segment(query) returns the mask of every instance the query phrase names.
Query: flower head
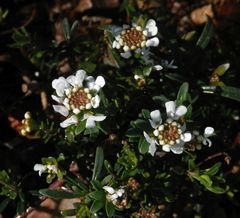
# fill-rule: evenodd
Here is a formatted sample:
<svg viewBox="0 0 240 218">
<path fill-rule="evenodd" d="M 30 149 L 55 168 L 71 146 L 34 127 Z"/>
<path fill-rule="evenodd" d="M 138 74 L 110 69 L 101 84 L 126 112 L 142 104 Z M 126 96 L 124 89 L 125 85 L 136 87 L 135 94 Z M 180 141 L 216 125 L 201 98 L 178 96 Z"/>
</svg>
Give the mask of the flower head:
<svg viewBox="0 0 240 218">
<path fill-rule="evenodd" d="M 180 124 L 179 119 L 180 117 L 185 115 L 187 111 L 186 107 L 182 105 L 177 107 L 175 101 L 170 101 L 165 103 L 167 118 L 164 123 L 162 120 L 161 114 L 159 110 L 152 111 L 150 114 L 151 119 L 149 121 L 153 129 L 154 129 L 152 133 L 151 132 L 152 138 L 144 131 L 144 136 L 146 140 L 150 145 L 149 148 L 149 152 L 153 156 L 156 150 L 156 145 L 161 146 L 163 151 L 167 152 L 171 151 L 176 154 L 181 154 L 183 151 L 183 146 L 185 143 L 190 141 L 192 137 L 191 133 L 185 132 L 187 126 Z"/>
<path fill-rule="evenodd" d="M 52 85 L 56 92 L 56 95 L 52 95 L 52 97 L 55 101 L 59 103 L 58 105 L 53 105 L 54 110 L 67 118 L 60 125 L 63 129 L 71 125 L 79 123 L 79 117 L 83 117 L 87 114 L 94 114 L 93 110 L 99 107 L 100 103 L 100 98 L 98 93 L 105 84 L 105 79 L 101 76 L 97 76 L 96 80 L 91 76 L 87 76 L 85 70 L 78 70 L 75 75 L 72 75 L 66 78 L 62 77 L 53 80 Z M 95 122 L 91 122 L 93 125 L 86 125 L 86 128 L 92 128 L 95 126 Z M 98 119 L 94 121 L 101 121 L 105 119 L 105 115 L 103 119 L 100 120 Z M 80 120 L 85 120 L 85 118 L 80 118 Z"/>
<path fill-rule="evenodd" d="M 119 189 L 115 189 L 109 186 L 104 186 L 103 188 L 107 193 L 106 198 L 109 202 L 113 203 L 116 207 L 120 208 L 120 209 L 126 206 L 127 202 L 126 196 L 125 189 L 120 187 Z"/>
<path fill-rule="evenodd" d="M 56 165 L 47 165 L 39 164 L 35 164 L 34 167 L 34 171 L 38 171 L 40 177 L 42 174 L 43 173 L 48 173 L 57 174 L 57 172 L 58 170 Z"/>
<path fill-rule="evenodd" d="M 151 19 L 149 19 L 144 27 L 134 24 L 132 24 L 132 27 L 128 26 L 129 25 L 124 25 L 123 28 L 119 28 L 119 27 L 114 29 L 113 32 L 115 39 L 113 42 L 112 47 L 117 49 L 121 51 L 120 55 L 125 58 L 127 59 L 131 57 L 132 55 L 132 51 L 134 51 L 143 55 L 148 52 L 148 48 L 150 47 L 154 47 L 158 46 L 159 42 L 159 40 L 156 36 L 158 32 L 158 28 L 157 28 L 155 20 Z"/>
<path fill-rule="evenodd" d="M 210 139 L 208 138 L 211 137 L 214 133 L 214 128 L 212 127 L 206 127 L 204 130 L 204 131 L 203 135 L 200 135 L 199 131 L 195 131 L 193 132 L 193 136 L 196 138 L 197 142 L 202 144 L 205 145 L 209 145 L 207 146 L 211 147 L 212 143 Z"/>
</svg>

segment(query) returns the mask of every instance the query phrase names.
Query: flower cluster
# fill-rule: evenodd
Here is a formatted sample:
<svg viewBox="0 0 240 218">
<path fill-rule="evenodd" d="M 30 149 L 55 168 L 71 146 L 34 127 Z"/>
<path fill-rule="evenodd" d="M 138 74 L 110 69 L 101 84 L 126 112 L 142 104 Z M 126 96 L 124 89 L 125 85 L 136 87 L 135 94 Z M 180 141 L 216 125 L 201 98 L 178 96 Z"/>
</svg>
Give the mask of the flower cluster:
<svg viewBox="0 0 240 218">
<path fill-rule="evenodd" d="M 86 120 L 86 128 L 95 128 L 95 121 L 102 121 L 107 117 L 101 114 L 95 114 L 94 109 L 98 108 L 100 104 L 100 98 L 98 93 L 105 84 L 105 79 L 101 76 L 97 76 L 96 80 L 91 76 L 87 76 L 85 71 L 80 69 L 76 73 L 75 75 L 72 75 L 66 78 L 62 77 L 53 80 L 52 85 L 56 92 L 56 95 L 52 95 L 52 97 L 55 101 L 59 103 L 58 105 L 53 105 L 54 110 L 62 115 L 68 118 L 59 124 L 63 129 L 71 125 L 76 124 L 80 121 Z"/>
<path fill-rule="evenodd" d="M 114 205 L 120 209 L 126 207 L 127 203 L 127 200 L 125 194 L 126 196 L 125 189 L 121 188 L 115 190 L 115 189 L 109 186 L 104 186 L 103 189 L 107 192 L 106 199 Z"/>
<path fill-rule="evenodd" d="M 180 123 L 180 118 L 186 114 L 187 110 L 186 106 L 181 105 L 177 107 L 175 101 L 170 101 L 165 103 L 167 118 L 164 123 L 162 120 L 161 114 L 159 110 L 152 111 L 150 114 L 151 119 L 149 119 L 151 125 L 154 130 L 151 134 L 151 138 L 145 131 L 144 136 L 147 142 L 150 144 L 149 149 L 149 153 L 153 156 L 156 151 L 156 145 L 161 146 L 162 150 L 166 152 L 170 152 L 171 151 L 176 154 L 180 154 L 183 152 L 184 144 L 190 141 L 192 137 L 191 133 L 186 132 L 186 125 Z"/>
<path fill-rule="evenodd" d="M 145 55 L 149 52 L 148 49 L 150 47 L 155 47 L 159 45 L 159 40 L 156 36 L 158 32 L 158 27 L 157 29 L 156 23 L 153 19 L 149 19 L 146 23 L 145 27 L 142 27 L 136 24 L 132 24 L 132 27 L 125 25 L 124 24 L 122 28 L 118 27 L 113 29 L 113 34 L 115 38 L 115 39 L 112 44 L 112 47 L 117 49 L 120 50 L 120 55 L 124 58 L 129 59 L 132 55 L 132 51 L 134 51 L 144 56 Z"/>
<path fill-rule="evenodd" d="M 42 158 L 42 164 L 35 164 L 33 169 L 38 172 L 39 176 L 40 176 L 44 173 L 48 174 L 46 178 L 48 183 L 51 183 L 54 178 L 57 177 L 58 179 L 62 179 L 64 174 L 65 174 L 65 171 L 62 171 L 58 166 L 58 161 L 60 161 L 64 160 L 64 156 L 60 155 L 56 160 L 54 157 Z"/>
</svg>

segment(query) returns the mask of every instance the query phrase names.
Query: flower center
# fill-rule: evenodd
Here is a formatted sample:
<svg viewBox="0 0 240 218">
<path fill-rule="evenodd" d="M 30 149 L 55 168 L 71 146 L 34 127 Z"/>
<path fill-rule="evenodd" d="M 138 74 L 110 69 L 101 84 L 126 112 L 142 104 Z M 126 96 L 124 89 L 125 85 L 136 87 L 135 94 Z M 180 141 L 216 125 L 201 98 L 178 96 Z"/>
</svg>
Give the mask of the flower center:
<svg viewBox="0 0 240 218">
<path fill-rule="evenodd" d="M 159 126 L 157 130 L 154 131 L 154 135 L 158 135 L 157 136 L 159 140 L 159 144 L 162 145 L 166 144 L 173 145 L 180 142 L 180 137 L 182 132 L 180 127 L 182 127 L 177 122 L 173 121 L 165 123 L 164 124 Z"/>
<path fill-rule="evenodd" d="M 133 28 L 123 31 L 122 30 L 121 37 L 123 46 L 128 46 L 129 48 L 133 50 L 139 47 L 144 47 L 146 42 L 146 38 L 143 33 L 141 29 L 142 28 L 131 27 Z"/>
<path fill-rule="evenodd" d="M 68 97 L 68 103 L 72 110 L 77 109 L 81 110 L 88 109 L 89 105 L 91 105 L 90 102 L 91 97 L 92 97 L 90 93 L 89 95 L 89 91 L 88 89 L 78 88 L 73 88 L 72 92 L 71 93 Z"/>
</svg>

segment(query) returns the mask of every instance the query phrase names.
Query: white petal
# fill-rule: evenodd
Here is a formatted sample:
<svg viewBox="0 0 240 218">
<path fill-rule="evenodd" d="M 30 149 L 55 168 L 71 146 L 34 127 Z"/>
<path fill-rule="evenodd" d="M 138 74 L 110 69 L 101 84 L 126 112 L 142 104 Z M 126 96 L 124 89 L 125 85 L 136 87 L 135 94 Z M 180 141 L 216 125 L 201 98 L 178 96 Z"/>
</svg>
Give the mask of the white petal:
<svg viewBox="0 0 240 218">
<path fill-rule="evenodd" d="M 39 176 L 41 176 L 41 174 L 48 168 L 44 165 L 40 164 L 35 164 L 34 167 L 34 171 L 39 171 Z"/>
<path fill-rule="evenodd" d="M 86 75 L 86 71 L 85 71 L 81 69 L 76 72 L 75 80 L 76 78 L 75 84 L 81 87 L 82 85 L 83 80 L 84 80 Z"/>
<path fill-rule="evenodd" d="M 130 51 L 126 51 L 128 52 L 120 53 L 120 54 L 123 58 L 127 59 L 131 57 L 131 52 Z"/>
<path fill-rule="evenodd" d="M 155 65 L 154 68 L 155 70 L 159 71 L 163 69 L 164 68 L 160 65 Z"/>
<path fill-rule="evenodd" d="M 68 110 L 65 106 L 61 105 L 53 105 L 54 110 L 62 115 L 66 117 L 67 115 L 68 117 L 69 111 Z"/>
<path fill-rule="evenodd" d="M 86 128 L 90 128 L 90 129 L 95 127 L 95 122 L 93 118 L 93 116 L 89 116 L 86 121 Z"/>
<path fill-rule="evenodd" d="M 125 192 L 124 189 L 120 189 L 116 191 L 116 194 L 119 196 L 117 197 L 121 197 L 124 193 Z"/>
<path fill-rule="evenodd" d="M 185 142 L 187 142 L 191 141 L 192 137 L 191 133 L 187 132 L 188 133 L 185 133 L 181 135 L 181 139 Z"/>
<path fill-rule="evenodd" d="M 115 39 L 115 41 L 113 41 L 112 48 L 115 48 L 120 49 L 121 45 L 120 47 L 119 41 L 118 43 Z"/>
<path fill-rule="evenodd" d="M 63 128 L 65 128 L 71 125 L 79 123 L 78 122 L 78 118 L 74 115 L 71 116 L 71 117 L 67 119 L 60 123 L 60 126 Z"/>
<path fill-rule="evenodd" d="M 115 191 L 112 187 L 108 186 L 103 186 L 103 189 L 109 193 L 110 194 L 114 194 L 115 192 Z"/>
<path fill-rule="evenodd" d="M 62 103 L 63 101 L 63 99 L 54 95 L 51 95 L 52 99 L 59 103 Z"/>
<path fill-rule="evenodd" d="M 157 47 L 159 44 L 159 39 L 157 37 L 153 37 L 155 38 L 152 38 L 146 41 L 146 47 L 152 47 L 150 46 L 154 47 Z"/>
<path fill-rule="evenodd" d="M 165 103 L 166 111 L 167 115 L 171 117 L 174 117 L 175 113 L 176 103 L 173 101 L 169 101 Z"/>
<path fill-rule="evenodd" d="M 162 146 L 162 150 L 166 152 L 170 152 L 170 150 L 171 146 L 168 144 Z"/>
<path fill-rule="evenodd" d="M 99 107 L 100 101 L 100 97 L 97 95 L 91 99 L 91 105 L 94 107 L 92 108 L 96 108 Z"/>
<path fill-rule="evenodd" d="M 203 144 L 209 146 L 210 148 L 212 144 L 211 140 L 207 138 L 203 138 L 202 142 Z"/>
<path fill-rule="evenodd" d="M 103 86 L 104 88 L 105 83 L 105 79 L 101 76 L 98 76 L 96 79 L 95 84 L 102 88 Z"/>
<path fill-rule="evenodd" d="M 175 154 L 181 154 L 183 151 L 183 146 L 180 144 L 176 144 L 178 145 L 172 145 L 171 147 L 171 151 Z"/>
<path fill-rule="evenodd" d="M 208 137 L 212 136 L 214 132 L 214 128 L 210 127 L 206 127 L 204 131 L 204 137 Z"/>
<path fill-rule="evenodd" d="M 146 140 L 150 145 L 151 143 L 152 145 L 153 141 L 145 131 L 143 133 Z"/>
<path fill-rule="evenodd" d="M 61 77 L 58 79 L 53 80 L 52 85 L 52 86 L 56 91 L 57 95 L 61 97 L 64 96 L 64 90 L 70 87 L 70 85 L 65 78 Z"/>
<path fill-rule="evenodd" d="M 87 86 L 90 90 L 94 89 L 95 81 L 94 77 L 90 76 L 89 75 L 86 79 L 87 83 Z"/>
<path fill-rule="evenodd" d="M 162 122 L 160 110 L 155 110 L 151 112 L 150 115 L 151 119 L 156 123 L 160 123 L 159 124 Z"/>
<path fill-rule="evenodd" d="M 179 117 L 180 117 L 186 114 L 187 112 L 187 108 L 185 106 L 181 105 L 182 106 L 177 107 L 175 114 L 176 115 Z"/>
<path fill-rule="evenodd" d="M 71 84 L 73 86 L 77 85 L 75 83 L 75 77 L 76 76 L 72 75 L 66 78 L 67 82 Z"/>
<path fill-rule="evenodd" d="M 102 121 L 106 119 L 106 116 L 102 115 L 97 115 L 95 116 L 91 116 L 94 121 L 98 121 L 98 122 Z"/>
<path fill-rule="evenodd" d="M 150 28 L 151 27 L 156 26 L 156 24 L 155 20 L 151 19 L 149 19 L 146 24 L 146 28 Z"/>
<path fill-rule="evenodd" d="M 148 153 L 149 152 L 153 157 L 156 151 L 156 147 L 155 143 L 151 143 L 149 147 Z"/>
</svg>

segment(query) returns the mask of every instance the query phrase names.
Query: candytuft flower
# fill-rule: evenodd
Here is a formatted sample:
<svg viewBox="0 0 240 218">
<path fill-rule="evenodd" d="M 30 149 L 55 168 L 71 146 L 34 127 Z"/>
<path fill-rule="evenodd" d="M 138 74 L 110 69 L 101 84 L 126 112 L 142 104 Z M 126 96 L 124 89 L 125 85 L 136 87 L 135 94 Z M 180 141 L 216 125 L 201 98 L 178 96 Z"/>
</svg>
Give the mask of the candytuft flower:
<svg viewBox="0 0 240 218">
<path fill-rule="evenodd" d="M 59 103 L 58 105 L 53 105 L 54 110 L 62 115 L 67 118 L 62 122 L 61 121 L 60 125 L 63 129 L 71 125 L 77 124 L 78 122 L 83 120 L 87 120 L 86 128 L 95 128 L 95 121 L 100 121 L 105 120 L 106 116 L 99 114 L 94 117 L 94 110 L 99 107 L 101 100 L 98 93 L 105 84 L 105 79 L 101 76 L 97 76 L 96 80 L 91 76 L 87 76 L 85 71 L 80 69 L 76 73 L 75 75 L 72 75 L 66 78 L 62 77 L 53 80 L 52 85 L 56 92 L 56 95 L 52 95 L 52 97 L 55 101 Z"/>
<path fill-rule="evenodd" d="M 148 48 L 151 47 L 157 47 L 159 44 L 159 40 L 156 36 L 158 32 L 158 28 L 157 28 L 155 20 L 151 19 L 149 19 L 144 27 L 142 27 L 136 24 L 132 24 L 132 27 L 125 25 L 121 28 L 118 27 L 112 30 L 115 39 L 112 44 L 112 47 L 117 49 L 120 50 L 120 55 L 124 58 L 129 59 L 132 55 L 132 51 L 139 53 L 144 56 L 144 54 L 148 52 Z"/>
<path fill-rule="evenodd" d="M 152 111 L 150 114 L 151 119 L 149 121 L 153 129 L 154 129 L 152 133 L 151 132 L 152 138 L 144 131 L 144 136 L 146 140 L 149 144 L 149 153 L 153 156 L 156 150 L 156 145 L 162 146 L 162 150 L 166 152 L 170 152 L 171 151 L 176 154 L 181 154 L 183 151 L 183 147 L 185 143 L 190 141 L 192 137 L 190 132 L 185 132 L 186 128 L 185 123 L 184 125 L 180 124 L 179 119 L 180 117 L 186 115 L 187 109 L 185 106 L 181 105 L 177 107 L 175 101 L 170 101 L 165 104 L 166 109 L 167 117 L 166 121 L 164 123 L 162 120 L 161 114 L 159 110 Z"/>
</svg>

